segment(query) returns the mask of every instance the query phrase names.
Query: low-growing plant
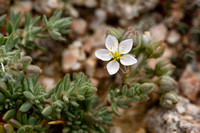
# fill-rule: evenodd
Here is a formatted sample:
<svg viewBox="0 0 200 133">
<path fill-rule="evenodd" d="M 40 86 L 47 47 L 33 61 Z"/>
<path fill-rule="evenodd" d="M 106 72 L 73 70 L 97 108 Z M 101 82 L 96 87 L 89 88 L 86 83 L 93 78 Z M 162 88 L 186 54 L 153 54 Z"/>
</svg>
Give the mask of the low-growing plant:
<svg viewBox="0 0 200 133">
<path fill-rule="evenodd" d="M 40 47 L 35 41 L 36 38 L 41 38 L 50 36 L 54 39 L 63 40 L 62 34 L 70 31 L 65 29 L 71 24 L 70 18 L 61 18 L 61 11 L 56 11 L 48 21 L 47 16 L 43 16 L 43 26 L 37 25 L 41 18 L 37 16 L 32 19 L 30 14 L 26 14 L 24 25 L 20 27 L 20 13 L 15 14 L 11 10 L 10 14 L 10 18 L 7 25 L 7 35 L 1 35 L 0 40 L 0 112 L 1 116 L 0 129 L 0 133 L 23 133 L 28 132 L 32 133 L 39 132 L 45 132 L 53 125 L 62 125 L 62 133 L 74 133 L 103 132 L 101 133 L 109 132 L 107 127 L 112 125 L 112 120 L 114 116 L 121 116 L 118 108 L 126 109 L 131 107 L 130 102 L 141 102 L 149 100 L 149 95 L 155 88 L 159 88 L 160 91 L 155 93 L 160 94 L 160 104 L 165 107 L 171 108 L 177 103 L 177 99 L 175 91 L 177 84 L 175 80 L 171 77 L 172 75 L 174 66 L 168 61 L 164 60 L 159 61 L 153 68 L 148 65 L 149 58 L 158 58 L 164 53 L 164 46 L 163 42 L 157 42 L 153 40 L 149 33 L 141 34 L 130 29 L 125 30 L 111 28 L 106 35 L 116 39 L 119 43 L 129 38 L 133 46 L 131 46 L 129 54 L 134 54 L 134 64 L 132 61 L 131 65 L 120 66 L 122 84 L 117 86 L 112 84 L 109 88 L 103 103 L 101 102 L 99 97 L 96 93 L 98 89 L 93 85 L 83 73 L 69 75 L 67 73 L 62 82 L 61 80 L 57 83 L 56 87 L 46 92 L 45 87 L 40 85 L 37 77 L 42 71 L 39 67 L 31 64 L 32 58 L 28 56 L 23 56 L 20 54 L 23 48 L 34 48 L 35 46 Z M 112 57 L 117 63 L 122 56 L 121 53 L 115 53 L 111 51 L 109 61 Z M 0 25 L 2 25 L 6 17 L 5 15 L 0 17 Z M 115 74 L 118 70 L 117 71 L 111 74 Z M 46 34 L 48 31 L 49 35 Z"/>
</svg>

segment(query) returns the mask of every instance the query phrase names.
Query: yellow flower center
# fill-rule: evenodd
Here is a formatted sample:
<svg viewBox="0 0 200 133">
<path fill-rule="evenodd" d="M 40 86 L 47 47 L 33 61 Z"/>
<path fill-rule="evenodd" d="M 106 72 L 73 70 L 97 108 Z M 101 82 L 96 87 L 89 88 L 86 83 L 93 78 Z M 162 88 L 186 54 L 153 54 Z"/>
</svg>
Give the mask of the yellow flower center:
<svg viewBox="0 0 200 133">
<path fill-rule="evenodd" d="M 115 59 L 119 59 L 121 55 L 120 55 L 118 51 L 115 51 L 113 54 L 113 58 Z"/>
</svg>

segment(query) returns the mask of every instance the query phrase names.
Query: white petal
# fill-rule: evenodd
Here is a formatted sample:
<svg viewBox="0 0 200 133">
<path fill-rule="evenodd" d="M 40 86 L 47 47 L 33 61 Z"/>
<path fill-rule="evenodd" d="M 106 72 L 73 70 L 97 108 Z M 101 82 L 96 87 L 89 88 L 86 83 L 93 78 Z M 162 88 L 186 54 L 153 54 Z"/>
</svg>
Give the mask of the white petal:
<svg viewBox="0 0 200 133">
<path fill-rule="evenodd" d="M 111 35 L 108 35 L 106 39 L 105 45 L 107 49 L 113 52 L 117 50 L 118 48 L 118 40 L 116 39 L 117 38 Z"/>
<path fill-rule="evenodd" d="M 137 63 L 137 59 L 131 55 L 127 54 L 126 55 L 122 55 L 122 58 L 120 58 L 121 65 L 122 64 L 125 66 L 129 66 Z"/>
<path fill-rule="evenodd" d="M 122 41 L 121 41 L 119 45 L 119 52 L 122 54 L 126 54 L 131 51 L 133 44 L 133 39 L 127 39 Z"/>
<path fill-rule="evenodd" d="M 112 57 L 111 52 L 106 49 L 100 49 L 96 51 L 95 54 L 96 57 L 104 61 L 109 61 Z"/>
<path fill-rule="evenodd" d="M 107 69 L 109 74 L 112 75 L 116 73 L 117 73 L 118 69 L 119 71 L 119 66 L 120 66 L 118 62 L 114 60 L 112 61 L 110 61 L 107 65 Z"/>
</svg>

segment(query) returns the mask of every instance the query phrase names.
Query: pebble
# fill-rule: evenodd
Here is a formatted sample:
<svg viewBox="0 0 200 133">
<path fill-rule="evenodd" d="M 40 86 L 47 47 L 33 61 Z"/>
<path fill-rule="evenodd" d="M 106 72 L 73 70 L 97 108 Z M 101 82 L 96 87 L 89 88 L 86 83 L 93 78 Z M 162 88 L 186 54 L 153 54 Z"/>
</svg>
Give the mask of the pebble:
<svg viewBox="0 0 200 133">
<path fill-rule="evenodd" d="M 82 48 L 81 45 L 82 47 L 82 42 L 78 41 L 76 41 L 72 43 L 69 47 L 69 48 L 64 50 L 62 56 L 62 68 L 64 72 L 69 72 L 71 70 L 76 71 L 81 69 L 82 65 L 82 61 L 85 61 L 86 60 L 86 56 L 85 52 Z"/>
<path fill-rule="evenodd" d="M 93 77 L 96 71 L 97 58 L 96 60 L 95 58 L 97 57 L 91 57 L 87 59 L 86 62 L 86 74 L 90 76 L 91 77 Z"/>
<path fill-rule="evenodd" d="M 120 127 L 112 127 L 110 130 L 111 133 L 122 133 L 122 131 Z"/>
<path fill-rule="evenodd" d="M 98 4 L 97 0 L 74 0 L 69 2 L 73 3 L 72 4 L 80 6 L 85 6 L 89 8 L 93 8 L 97 6 Z"/>
<path fill-rule="evenodd" d="M 86 31 L 87 27 L 87 22 L 83 19 L 73 19 L 72 22 L 71 27 L 72 31 L 79 35 L 83 35 Z"/>
<path fill-rule="evenodd" d="M 95 15 L 93 19 L 92 20 L 91 24 L 89 25 L 91 29 L 95 31 L 96 30 L 101 26 L 99 25 L 101 25 L 105 22 L 107 18 L 107 14 L 106 14 L 105 10 L 101 9 L 96 9 L 95 11 Z"/>
<path fill-rule="evenodd" d="M 160 23 L 162 24 L 159 24 L 155 26 L 153 26 L 150 30 L 151 34 L 155 40 L 160 41 L 164 41 L 166 39 L 167 31 L 168 33 L 167 28 L 164 24 Z"/>
<path fill-rule="evenodd" d="M 53 10 L 60 9 L 62 7 L 61 2 L 58 0 L 36 0 L 34 3 L 34 9 L 38 12 L 42 14 L 50 15 L 51 14 L 55 11 Z"/>
<path fill-rule="evenodd" d="M 193 71 L 191 66 L 189 65 L 188 65 L 180 78 L 179 83 L 180 87 L 180 91 L 183 96 L 185 96 L 191 100 L 191 101 L 196 102 L 198 98 L 198 95 L 200 91 L 200 80 L 195 72 Z"/>
<path fill-rule="evenodd" d="M 200 118 L 200 107 L 197 106 L 189 102 L 189 100 L 181 96 L 178 97 L 179 101 L 175 108 L 168 110 L 161 107 L 155 107 L 149 111 L 145 119 L 145 125 L 149 133 L 180 133 L 184 132 L 191 133 L 199 133 L 200 131 L 200 122 L 199 124 Z M 184 114 L 183 112 L 184 110 Z"/>
<path fill-rule="evenodd" d="M 48 91 L 52 89 L 56 86 L 55 80 L 54 79 L 50 77 L 43 76 L 41 77 L 40 78 L 41 85 L 43 85 L 47 87 L 45 88 L 47 92 Z"/>
<path fill-rule="evenodd" d="M 181 36 L 180 36 L 179 32 L 178 34 L 175 30 L 171 30 L 173 31 L 170 31 L 168 37 L 167 38 L 167 42 L 171 44 L 175 44 L 179 41 Z"/>
<path fill-rule="evenodd" d="M 79 17 L 79 13 L 76 8 L 75 8 L 70 4 L 66 4 L 65 6 L 67 14 L 68 12 L 71 17 L 75 17 L 75 18 Z"/>
</svg>

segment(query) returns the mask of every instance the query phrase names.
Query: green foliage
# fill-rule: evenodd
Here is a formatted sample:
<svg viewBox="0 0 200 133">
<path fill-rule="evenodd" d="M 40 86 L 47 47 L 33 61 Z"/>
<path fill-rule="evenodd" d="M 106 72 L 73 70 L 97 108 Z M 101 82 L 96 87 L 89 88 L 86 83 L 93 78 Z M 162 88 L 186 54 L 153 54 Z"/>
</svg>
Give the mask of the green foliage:
<svg viewBox="0 0 200 133">
<path fill-rule="evenodd" d="M 62 37 L 62 34 L 66 34 L 70 32 L 70 30 L 66 29 L 67 27 L 68 29 L 71 23 L 71 19 L 70 17 L 62 18 L 61 19 L 62 13 L 60 10 L 56 10 L 52 17 L 48 21 L 46 16 L 44 14 L 43 19 L 43 25 L 40 24 L 41 20 L 41 17 L 39 16 L 31 17 L 31 14 L 27 13 L 25 16 L 25 20 L 23 24 L 21 18 L 21 13 L 14 13 L 14 12 L 11 8 L 9 15 L 9 20 L 7 24 L 7 33 L 15 38 L 15 37 L 19 38 L 17 42 L 19 46 L 22 46 L 27 49 L 32 49 L 35 47 L 40 48 L 38 49 L 44 50 L 44 48 L 40 46 L 40 45 L 36 43 L 35 39 L 40 38 L 46 38 L 50 35 L 53 39 L 62 41 L 66 40 Z M 6 15 L 4 15 L 0 17 L 0 27 L 3 24 L 6 17 Z M 0 45 L 1 43 L 1 37 L 0 35 Z M 48 32 L 50 34 L 45 34 Z"/>
<path fill-rule="evenodd" d="M 128 67 L 128 71 L 124 76 L 122 85 L 115 87 L 111 86 L 108 91 L 106 99 L 104 103 L 100 103 L 100 97 L 96 94 L 97 89 L 88 79 L 83 73 L 75 74 L 71 77 L 68 73 L 63 80 L 60 80 L 57 84 L 55 88 L 46 92 L 45 87 L 41 86 L 37 77 L 42 71 L 39 67 L 31 64 L 32 58 L 28 56 L 21 56 L 21 47 L 32 49 L 39 46 L 36 44 L 35 39 L 47 37 L 49 36 L 42 34 L 48 32 L 51 37 L 58 40 L 64 40 L 61 34 L 64 34 L 70 31 L 65 29 L 68 28 L 71 22 L 71 18 L 61 18 L 62 12 L 58 10 L 48 19 L 43 15 L 43 23 L 45 27 L 39 26 L 40 17 L 36 16 L 32 18 L 30 14 L 26 14 L 24 25 L 20 25 L 21 21 L 20 13 L 15 14 L 11 9 L 10 14 L 10 18 L 7 25 L 8 36 L 0 36 L 0 115 L 2 116 L 0 126 L 0 133 L 24 133 L 28 132 L 32 133 L 45 131 L 53 125 L 63 124 L 63 133 L 87 133 L 91 132 L 104 133 L 108 132 L 106 126 L 112 126 L 112 120 L 114 116 L 122 116 L 119 112 L 118 108 L 128 109 L 131 106 L 130 102 L 141 102 L 149 100 L 149 95 L 153 90 L 156 85 L 161 92 L 161 96 L 160 100 L 162 106 L 172 108 L 177 102 L 177 97 L 173 91 L 177 88 L 176 83 L 171 76 L 173 71 L 170 69 L 174 67 L 167 61 L 158 62 L 154 69 L 148 65 L 147 59 L 152 58 L 157 58 L 161 56 L 164 50 L 163 44 L 150 39 L 144 41 L 144 37 L 137 32 L 112 29 L 108 33 L 117 37 L 117 39 L 122 40 L 129 38 L 134 38 L 134 47 L 131 52 L 136 53 L 136 57 L 142 59 L 134 69 Z M 0 17 L 0 25 L 2 25 L 6 17 L 5 15 Z"/>
<path fill-rule="evenodd" d="M 149 100 L 148 99 L 148 95 L 152 90 L 153 88 L 158 87 L 160 92 L 156 92 L 161 95 L 160 104 L 164 107 L 172 108 L 177 102 L 177 98 L 178 97 L 174 96 L 174 104 L 166 104 L 168 103 L 167 98 L 163 98 L 169 93 L 173 92 L 174 93 L 178 87 L 176 81 L 171 77 L 173 73 L 175 67 L 171 64 L 169 60 L 161 60 L 156 63 L 155 67 L 151 67 L 149 64 L 149 59 L 154 58 L 159 58 L 164 52 L 164 46 L 163 42 L 159 41 L 155 41 L 151 36 L 149 32 L 144 32 L 146 33 L 142 34 L 130 28 L 128 30 L 116 29 L 111 28 L 111 29 L 107 32 L 113 35 L 120 41 L 130 38 L 134 40 L 134 42 L 133 47 L 131 52 L 134 54 L 139 61 L 134 67 L 134 68 L 129 67 L 128 70 L 129 70 L 125 75 L 122 83 L 132 86 L 129 90 L 133 89 L 132 92 L 128 92 L 128 94 L 133 94 L 133 99 L 130 100 L 134 102 Z M 141 94 L 139 93 L 135 93 L 137 89 L 133 88 L 139 84 L 142 84 L 143 88 L 145 88 L 143 92 Z M 187 57 L 189 61 L 190 60 L 192 56 L 192 52 L 185 52 L 187 53 L 185 57 L 186 59 Z M 116 107 L 117 105 L 116 100 L 115 102 L 112 106 L 113 110 L 118 110 L 117 109 Z M 125 101 L 126 101 L 127 97 L 126 95 L 121 96 L 120 94 L 121 99 Z M 113 91 L 112 94 L 114 98 L 117 94 L 115 90 L 115 94 Z M 117 90 L 119 90 L 119 92 L 124 89 L 122 88 Z M 147 89 L 149 84 L 151 89 Z M 116 111 L 115 112 L 115 114 L 119 115 Z M 112 98 L 111 101 L 113 101 Z M 123 106 L 125 105 L 124 103 Z M 124 106 L 127 107 L 129 106 Z"/>
<path fill-rule="evenodd" d="M 6 17 L 6 15 L 2 15 L 0 18 L 0 28 L 4 22 L 4 21 Z"/>
<path fill-rule="evenodd" d="M 148 94 L 150 94 L 153 90 L 154 85 L 150 83 L 144 83 L 142 84 L 136 84 L 133 86 L 129 88 L 126 86 L 124 86 L 120 88 L 111 89 L 108 98 L 109 96 L 109 103 L 111 103 L 112 111 L 116 116 L 121 116 L 119 112 L 117 107 L 124 108 L 122 109 L 126 109 L 132 106 L 128 105 L 130 104 L 125 104 L 129 101 L 134 102 L 141 102 L 149 100 Z"/>
<path fill-rule="evenodd" d="M 64 41 L 66 39 L 62 37 L 62 34 L 66 34 L 70 32 L 70 30 L 66 30 L 66 28 L 68 28 L 71 24 L 71 19 L 70 17 L 66 18 L 64 18 L 60 19 L 61 15 L 62 15 L 62 11 L 58 10 L 56 10 L 53 15 L 48 21 L 47 18 L 44 14 L 43 18 L 43 22 L 50 35 L 53 39 L 58 40 Z"/>
<path fill-rule="evenodd" d="M 10 12 L 9 16 L 10 15 L 9 17 L 10 21 L 8 23 L 7 28 L 8 34 L 14 33 L 18 31 L 17 30 L 19 27 L 21 19 L 21 13 L 19 12 L 15 14 L 13 10 L 11 8 Z"/>
</svg>

